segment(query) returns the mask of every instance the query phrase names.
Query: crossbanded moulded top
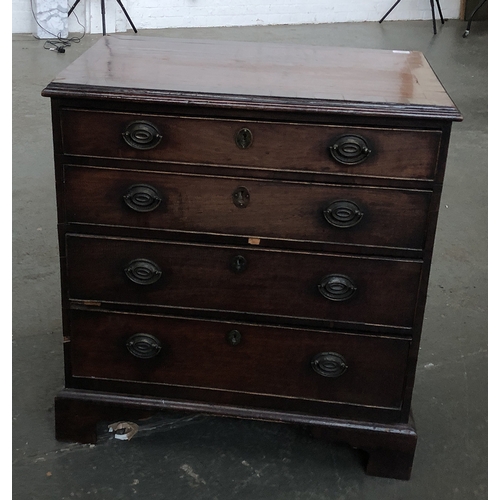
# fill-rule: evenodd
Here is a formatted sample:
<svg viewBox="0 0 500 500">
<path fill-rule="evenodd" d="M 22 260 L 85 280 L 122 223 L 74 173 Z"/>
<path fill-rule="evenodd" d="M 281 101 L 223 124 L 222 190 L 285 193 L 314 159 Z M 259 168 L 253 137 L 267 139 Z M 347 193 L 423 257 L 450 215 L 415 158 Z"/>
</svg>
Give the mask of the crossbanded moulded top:
<svg viewBox="0 0 500 500">
<path fill-rule="evenodd" d="M 55 78 L 41 94 L 48 96 L 103 97 L 120 99 L 153 100 L 218 105 L 238 104 L 243 107 L 286 109 L 291 108 L 314 109 L 326 112 L 355 112 L 359 114 L 403 115 L 458 120 L 462 117 L 421 52 L 414 51 L 384 50 L 257 42 L 198 40 L 122 35 L 115 34 L 101 39 Z"/>
</svg>

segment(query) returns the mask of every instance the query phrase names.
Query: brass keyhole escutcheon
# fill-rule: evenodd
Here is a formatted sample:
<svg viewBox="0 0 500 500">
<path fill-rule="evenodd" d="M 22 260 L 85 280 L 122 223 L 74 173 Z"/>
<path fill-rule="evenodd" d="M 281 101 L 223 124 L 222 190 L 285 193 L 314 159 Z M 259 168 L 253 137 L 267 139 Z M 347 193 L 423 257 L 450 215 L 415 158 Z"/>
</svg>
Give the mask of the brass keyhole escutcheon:
<svg viewBox="0 0 500 500">
<path fill-rule="evenodd" d="M 237 330 L 235 329 L 227 333 L 226 338 L 227 342 L 231 345 L 234 346 L 238 345 L 241 341 L 242 337 L 241 333 Z"/>
<path fill-rule="evenodd" d="M 246 149 L 246 148 L 250 147 L 253 141 L 253 135 L 251 131 L 247 128 L 241 128 L 237 133 L 235 137 L 235 141 L 237 146 L 242 149 Z"/>
<path fill-rule="evenodd" d="M 232 271 L 238 274 L 243 272 L 246 270 L 247 266 L 247 259 L 241 255 L 238 255 L 232 258 L 230 266 Z"/>
<path fill-rule="evenodd" d="M 244 208 L 248 206 L 250 199 L 250 194 L 247 188 L 243 187 L 239 187 L 233 192 L 232 196 L 233 202 L 236 207 L 240 208 Z"/>
</svg>

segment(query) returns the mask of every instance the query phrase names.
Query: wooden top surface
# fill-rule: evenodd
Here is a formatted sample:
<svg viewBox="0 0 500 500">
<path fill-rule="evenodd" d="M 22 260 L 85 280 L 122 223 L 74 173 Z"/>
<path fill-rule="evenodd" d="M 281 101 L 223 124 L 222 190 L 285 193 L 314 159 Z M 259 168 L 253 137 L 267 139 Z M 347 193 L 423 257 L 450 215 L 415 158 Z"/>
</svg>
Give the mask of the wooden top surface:
<svg viewBox="0 0 500 500">
<path fill-rule="evenodd" d="M 231 41 L 197 40 L 121 35 L 114 34 L 101 39 L 55 78 L 42 94 L 48 96 L 68 96 L 175 101 L 189 100 L 194 103 L 209 100 L 214 104 L 232 101 L 251 107 L 273 107 L 283 109 L 295 106 L 333 111 L 347 112 L 354 107 L 362 114 L 394 114 L 460 120 L 461 116 L 422 54 L 418 52 Z"/>
</svg>

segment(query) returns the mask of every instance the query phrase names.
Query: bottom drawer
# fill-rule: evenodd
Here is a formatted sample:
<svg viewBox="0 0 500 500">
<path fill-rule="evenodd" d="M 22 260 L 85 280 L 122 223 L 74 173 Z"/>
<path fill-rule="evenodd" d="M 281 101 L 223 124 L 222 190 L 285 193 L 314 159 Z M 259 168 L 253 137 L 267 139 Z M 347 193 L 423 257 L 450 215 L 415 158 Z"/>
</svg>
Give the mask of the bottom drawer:
<svg viewBox="0 0 500 500">
<path fill-rule="evenodd" d="M 332 332 L 169 317 L 159 317 L 137 314 L 71 310 L 70 315 L 70 349 L 72 376 L 214 389 L 301 399 L 364 405 L 398 409 L 401 404 L 408 351 L 410 342 L 404 339 Z"/>
</svg>

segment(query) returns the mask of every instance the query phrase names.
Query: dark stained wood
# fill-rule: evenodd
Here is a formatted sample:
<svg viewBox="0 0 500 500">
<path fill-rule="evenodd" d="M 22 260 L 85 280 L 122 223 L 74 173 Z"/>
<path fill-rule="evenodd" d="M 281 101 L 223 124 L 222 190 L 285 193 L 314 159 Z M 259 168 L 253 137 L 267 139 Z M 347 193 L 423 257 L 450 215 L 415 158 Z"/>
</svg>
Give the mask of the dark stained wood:
<svg viewBox="0 0 500 500">
<path fill-rule="evenodd" d="M 79 110 L 155 115 L 218 119 L 240 121 L 244 120 L 273 122 L 278 123 L 299 123 L 315 125 L 335 125 L 344 127 L 349 126 L 355 127 L 394 128 L 405 130 L 425 130 L 440 131 L 448 128 L 451 124 L 449 120 L 445 118 L 432 120 L 407 115 L 395 116 L 374 115 L 369 116 L 352 112 L 348 114 L 326 112 L 321 112 L 321 106 L 314 113 L 296 106 L 281 110 L 274 110 L 270 112 L 260 109 L 248 109 L 237 107 L 223 107 L 206 102 L 204 106 L 200 107 L 188 100 L 183 100 L 178 103 L 165 103 L 155 100 L 143 101 L 129 99 L 125 101 L 118 99 L 90 99 L 86 97 L 52 97 L 52 101 L 58 108 L 58 112 L 68 109 Z"/>
<path fill-rule="evenodd" d="M 352 334 L 340 334 L 258 326 L 179 319 L 170 319 L 135 315 L 92 313 L 74 310 L 71 314 L 70 330 L 73 373 L 74 377 L 90 377 L 220 389 L 235 392 L 246 392 L 316 400 L 332 401 L 400 409 L 409 342 L 401 339 L 388 339 Z M 348 366 L 347 371 L 337 378 L 326 377 L 318 374 L 311 367 L 312 357 L 323 352 L 334 352 L 344 356 Z M 159 353 L 151 359 L 141 359 L 133 356 L 125 346 L 129 338 L 138 333 L 146 333 L 158 339 L 162 347 Z M 236 345 L 231 345 L 225 336 L 234 329 L 241 333 L 241 341 Z"/>
<path fill-rule="evenodd" d="M 313 436 L 334 442 L 341 441 L 347 442 L 353 446 L 367 452 L 366 473 L 370 475 L 405 480 L 410 480 L 415 450 L 417 443 L 417 435 L 412 416 L 410 415 L 407 423 L 390 427 L 382 425 L 371 428 L 358 427 L 355 432 L 344 427 L 334 427 L 319 426 L 311 428 Z"/>
<path fill-rule="evenodd" d="M 56 438 L 95 443 L 95 427 L 100 420 L 138 419 L 157 411 L 182 411 L 310 425 L 318 437 L 346 442 L 368 454 L 367 473 L 409 480 L 416 443 L 416 433 L 410 410 L 439 205 L 452 122 L 463 119 L 424 58 L 419 52 L 371 50 L 256 43 L 165 39 L 116 35 L 105 37 L 48 85 L 42 94 L 51 98 L 59 231 L 66 389 L 56 397 Z M 341 133 L 364 137 L 371 149 L 369 156 L 358 165 L 346 166 L 333 159 L 329 149 Z M 364 214 L 359 224 L 347 230 L 330 226 L 323 217 L 324 206 L 339 199 L 354 201 Z M 126 144 L 123 135 L 128 124 L 143 119 L 158 127 L 163 139 L 151 150 L 137 150 Z M 132 184 L 153 185 L 163 200 L 153 212 L 138 213 L 127 206 L 123 197 Z M 328 273 L 348 276 L 356 285 L 355 295 L 345 302 L 329 301 L 320 294 L 318 284 Z M 349 369 L 339 378 L 321 377 L 311 367 L 311 357 L 320 352 L 337 352 L 345 357 Z M 123 272 L 131 260 L 139 258 L 152 260 L 161 267 L 161 278 L 151 286 L 132 283 Z M 152 333 L 163 345 L 159 355 L 151 359 L 136 359 L 124 343 L 135 333 Z M 237 147 L 234 136 L 244 126 L 252 131 L 253 143 L 243 150 Z M 235 189 L 243 187 L 249 192 L 246 208 L 236 208 L 231 197 Z M 244 335 L 239 345 L 229 346 L 224 336 L 235 327 Z M 229 265 L 236 255 L 246 258 L 247 269 L 237 274 Z"/>
<path fill-rule="evenodd" d="M 372 421 L 385 424 L 397 424 L 401 422 L 401 409 L 360 405 L 321 400 L 303 399 L 262 394 L 239 391 L 231 391 L 209 388 L 160 384 L 152 384 L 141 382 L 134 382 L 112 379 L 104 379 L 77 377 L 70 377 L 66 383 L 66 387 L 103 393 L 115 393 L 125 395 L 138 395 L 165 398 L 186 401 L 194 401 L 206 403 L 214 406 L 227 405 L 273 411 L 282 411 L 328 418 L 342 418 L 360 421 Z"/>
<path fill-rule="evenodd" d="M 62 111 L 63 142 L 65 154 L 98 157 L 124 158 L 249 167 L 256 169 L 266 169 L 294 171 L 315 171 L 324 173 L 353 176 L 360 175 L 371 177 L 430 179 L 434 178 L 437 162 L 437 155 L 441 134 L 437 131 L 418 131 L 300 124 L 187 118 L 156 115 L 136 115 L 124 113 L 103 113 L 66 109 Z M 360 136 L 368 142 L 372 152 L 364 161 L 355 165 L 345 165 L 333 159 L 329 148 L 336 143 L 337 138 L 346 134 Z M 163 137 L 160 143 L 153 149 L 139 150 L 127 145 L 122 135 L 129 124 L 142 119 L 149 121 L 157 127 Z M 236 145 L 235 136 L 243 128 L 248 128 L 253 133 L 253 142 L 248 148 L 242 149 Z"/>
<path fill-rule="evenodd" d="M 97 424 L 102 423 L 110 424 L 117 421 L 134 421 L 140 424 L 140 420 L 144 419 L 158 412 L 194 412 L 201 414 L 275 422 L 311 427 L 315 436 L 335 442 L 343 442 L 369 452 L 370 456 L 367 466 L 367 474 L 400 479 L 409 479 L 417 437 L 413 421 L 403 424 L 384 425 L 380 424 L 374 426 L 372 422 L 320 417 L 299 413 L 280 411 L 272 411 L 228 405 L 212 405 L 200 402 L 172 400 L 160 398 L 133 396 L 68 389 L 63 389 L 55 399 L 56 415 L 56 436 L 58 440 L 85 443 L 97 443 Z"/>
<path fill-rule="evenodd" d="M 189 40 L 119 35 L 113 35 L 102 39 L 55 78 L 43 94 L 50 96 L 75 94 L 95 98 L 125 98 L 131 94 L 135 100 L 164 100 L 172 96 L 177 103 L 183 99 L 196 104 L 197 97 L 205 103 L 232 98 L 231 106 L 235 107 L 237 101 L 254 104 L 270 102 L 278 107 L 299 106 L 305 100 L 313 106 L 319 101 L 323 110 L 329 106 L 337 112 L 380 114 L 414 113 L 432 118 L 443 117 L 459 120 L 461 116 L 433 72 L 425 58 L 420 52 L 361 49 L 290 44 L 270 44 L 235 41 Z"/>
<path fill-rule="evenodd" d="M 316 242 L 376 246 L 420 250 L 424 248 L 426 216 L 431 193 L 423 191 L 329 186 L 298 183 L 189 175 L 161 174 L 120 170 L 66 166 L 64 170 L 64 195 L 68 222 L 186 231 L 264 238 L 275 238 Z M 354 227 L 336 227 L 328 223 L 322 212 L 332 203 L 339 200 L 347 200 L 356 204 L 364 215 Z M 129 192 L 130 186 L 145 184 L 156 189 L 162 198 L 160 205 L 151 212 L 138 212 L 126 205 L 123 197 Z M 245 209 L 238 208 L 233 202 L 232 194 L 240 186 L 247 188 L 251 199 Z"/>
<path fill-rule="evenodd" d="M 338 322 L 350 322 L 411 327 L 414 321 L 415 303 L 419 287 L 421 264 L 417 261 L 365 258 L 335 255 L 276 251 L 245 247 L 217 247 L 148 241 L 88 237 L 67 235 L 67 255 L 69 298 L 74 299 L 162 305 L 190 308 L 235 311 L 329 320 L 334 324 Z M 323 278 L 331 274 L 347 275 L 358 289 L 352 298 L 339 302 L 327 299 L 319 293 L 318 286 Z M 128 279 L 124 270 L 134 259 L 148 259 L 161 268 L 162 275 L 158 281 L 149 285 L 137 284 Z M 235 273 L 231 268 L 231 260 L 240 254 L 247 260 L 247 267 L 242 273 Z"/>
</svg>

